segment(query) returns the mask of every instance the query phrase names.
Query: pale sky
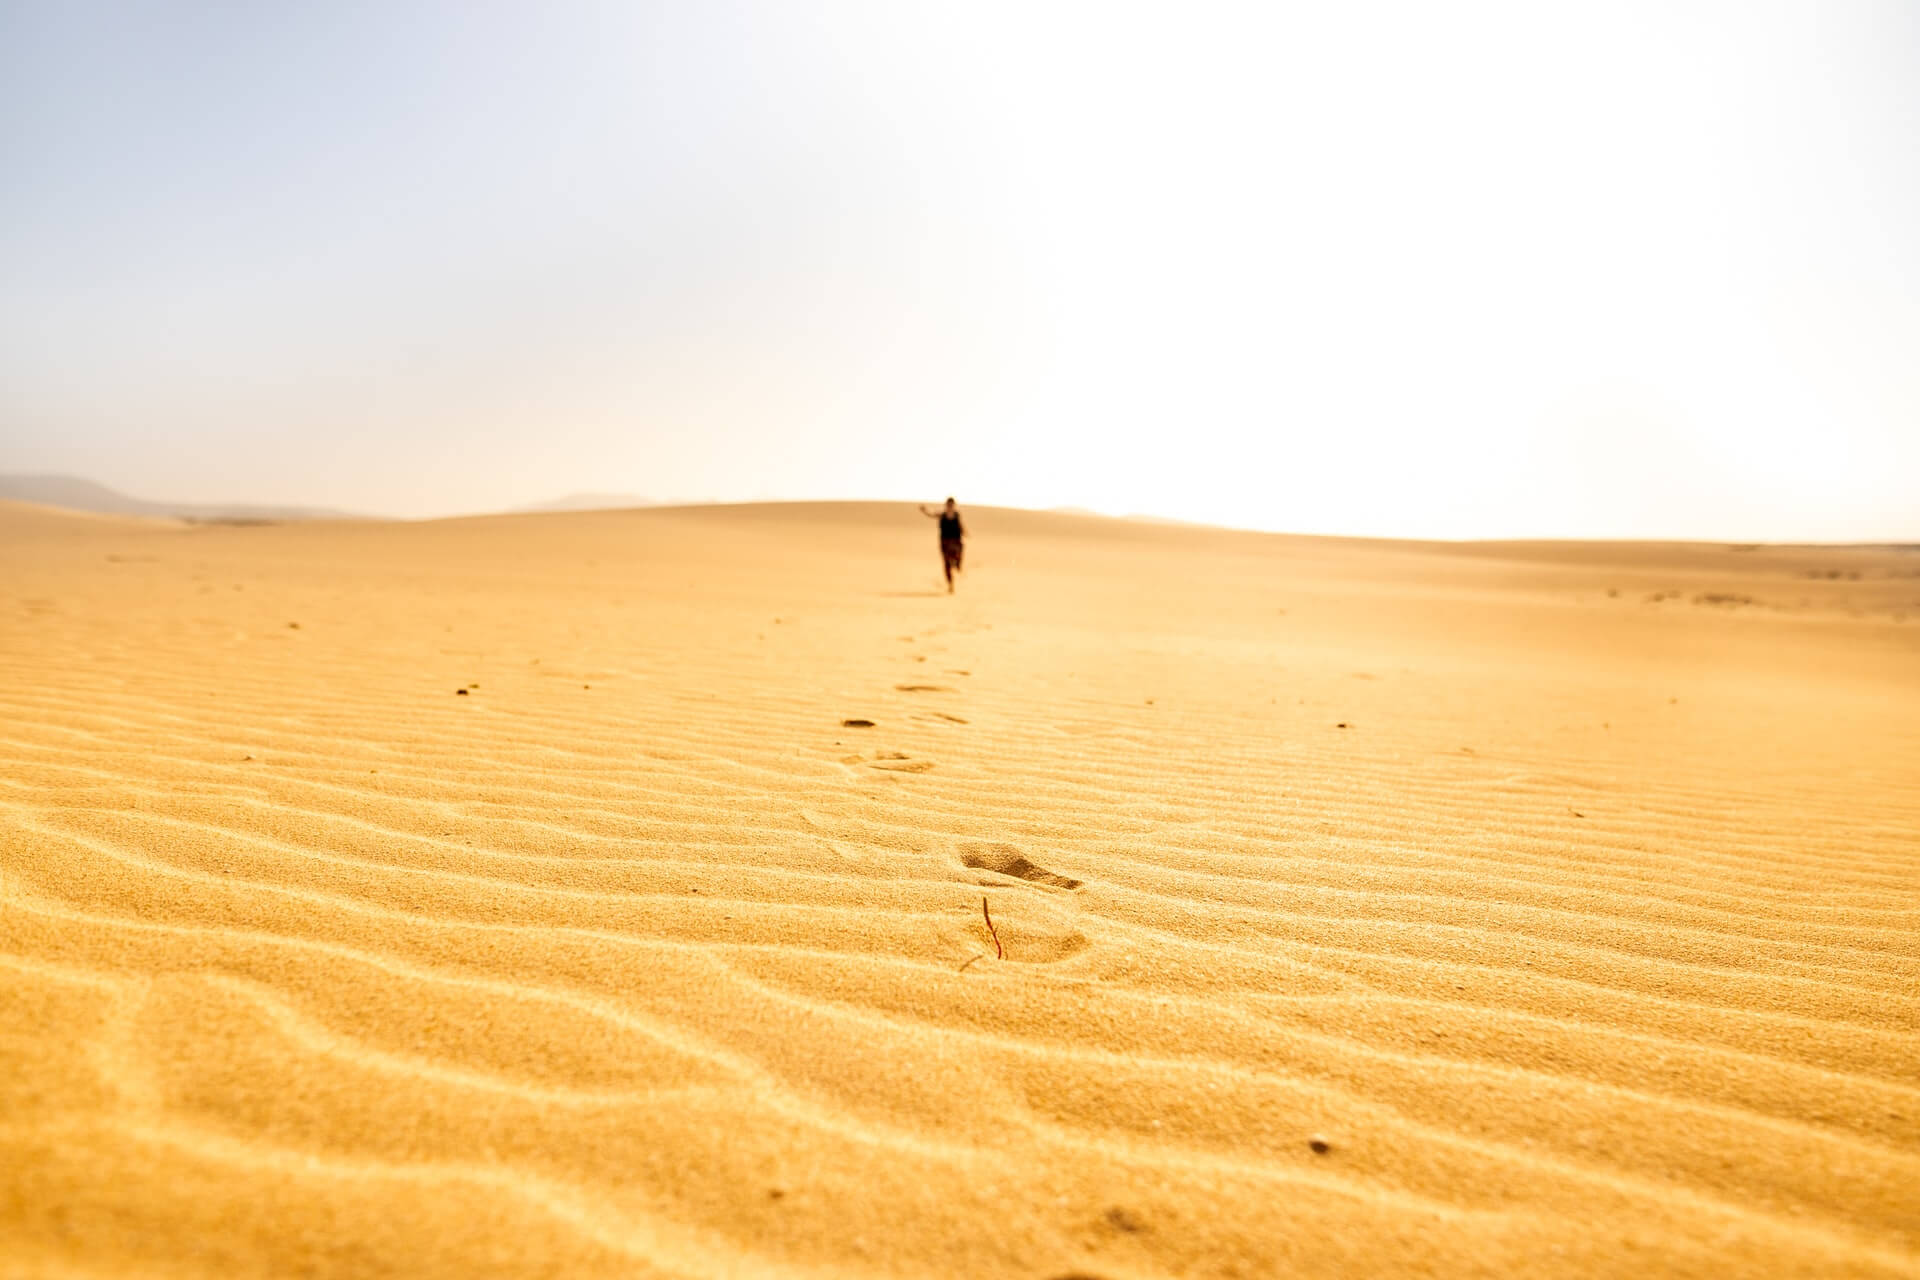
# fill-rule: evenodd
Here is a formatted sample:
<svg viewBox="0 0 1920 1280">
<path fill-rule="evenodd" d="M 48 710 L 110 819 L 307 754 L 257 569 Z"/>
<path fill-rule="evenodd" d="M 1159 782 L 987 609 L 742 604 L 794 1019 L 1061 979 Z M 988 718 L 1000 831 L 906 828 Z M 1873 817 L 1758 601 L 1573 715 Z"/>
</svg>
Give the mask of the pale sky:
<svg viewBox="0 0 1920 1280">
<path fill-rule="evenodd" d="M 105 4 L 0 0 L 0 470 L 78 473 L 147 499 L 299 503 L 410 517 L 494 509 L 586 490 L 675 499 L 904 498 L 1148 513 L 1257 528 L 1374 535 L 1920 540 L 1920 4 L 1376 4 L 947 3 Z"/>
</svg>

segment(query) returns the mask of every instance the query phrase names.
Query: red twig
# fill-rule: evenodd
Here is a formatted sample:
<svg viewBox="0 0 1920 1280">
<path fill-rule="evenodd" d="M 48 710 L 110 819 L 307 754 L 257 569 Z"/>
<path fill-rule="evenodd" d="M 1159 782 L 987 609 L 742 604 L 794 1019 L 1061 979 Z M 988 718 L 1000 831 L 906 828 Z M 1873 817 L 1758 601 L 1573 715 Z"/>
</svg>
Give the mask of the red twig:
<svg viewBox="0 0 1920 1280">
<path fill-rule="evenodd" d="M 1004 959 L 1004 951 L 989 912 L 987 898 L 983 895 L 982 902 L 983 916 L 995 945 L 997 958 Z"/>
</svg>

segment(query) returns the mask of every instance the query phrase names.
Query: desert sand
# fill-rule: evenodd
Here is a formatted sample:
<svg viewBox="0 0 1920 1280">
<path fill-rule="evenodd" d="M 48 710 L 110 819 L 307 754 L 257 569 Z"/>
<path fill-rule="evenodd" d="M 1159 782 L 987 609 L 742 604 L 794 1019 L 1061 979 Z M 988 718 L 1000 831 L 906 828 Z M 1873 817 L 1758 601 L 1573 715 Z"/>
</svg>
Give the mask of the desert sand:
<svg viewBox="0 0 1920 1280">
<path fill-rule="evenodd" d="M 1679 545 L 1441 545 L 1298 538 L 974 508 L 960 592 L 943 593 L 932 527 L 906 504 L 716 507 L 435 521 L 196 526 L 11 505 L 0 506 L 0 1264 L 6 1277 L 908 1277 L 1920 1275 L 1920 551 Z"/>
</svg>

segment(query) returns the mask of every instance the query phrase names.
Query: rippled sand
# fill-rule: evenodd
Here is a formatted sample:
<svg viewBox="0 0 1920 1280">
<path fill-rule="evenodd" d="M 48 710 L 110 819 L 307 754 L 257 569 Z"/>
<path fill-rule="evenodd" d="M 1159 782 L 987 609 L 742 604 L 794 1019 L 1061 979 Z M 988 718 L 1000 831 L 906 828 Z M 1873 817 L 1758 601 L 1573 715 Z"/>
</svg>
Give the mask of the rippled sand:
<svg viewBox="0 0 1920 1280">
<path fill-rule="evenodd" d="M 1438 546 L 1281 538 L 978 509 L 961 592 L 943 594 L 931 525 L 903 505 L 673 509 L 462 521 L 196 528 L 0 508 L 0 1273 L 25 1276 L 635 1276 L 1920 1275 L 1920 552 L 1706 547 Z"/>
</svg>

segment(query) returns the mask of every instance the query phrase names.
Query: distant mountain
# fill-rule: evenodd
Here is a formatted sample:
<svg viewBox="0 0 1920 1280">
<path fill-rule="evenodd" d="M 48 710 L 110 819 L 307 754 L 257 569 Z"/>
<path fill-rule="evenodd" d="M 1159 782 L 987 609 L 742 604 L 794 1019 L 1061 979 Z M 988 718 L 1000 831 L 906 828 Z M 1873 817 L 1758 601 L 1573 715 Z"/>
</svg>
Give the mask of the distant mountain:
<svg viewBox="0 0 1920 1280">
<path fill-rule="evenodd" d="M 254 522 L 360 518 L 346 512 L 327 509 L 244 504 L 201 504 L 154 502 L 131 497 L 84 478 L 58 475 L 0 475 L 0 499 L 36 503 L 92 513 L 221 522 Z"/>
<path fill-rule="evenodd" d="M 620 494 L 579 493 L 544 502 L 510 508 L 511 513 L 536 513 L 624 509 L 662 505 L 654 500 L 634 495 Z"/>
</svg>

